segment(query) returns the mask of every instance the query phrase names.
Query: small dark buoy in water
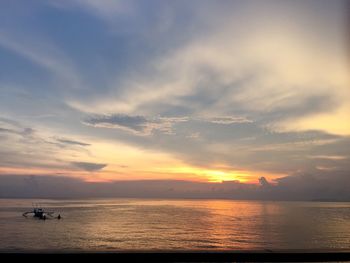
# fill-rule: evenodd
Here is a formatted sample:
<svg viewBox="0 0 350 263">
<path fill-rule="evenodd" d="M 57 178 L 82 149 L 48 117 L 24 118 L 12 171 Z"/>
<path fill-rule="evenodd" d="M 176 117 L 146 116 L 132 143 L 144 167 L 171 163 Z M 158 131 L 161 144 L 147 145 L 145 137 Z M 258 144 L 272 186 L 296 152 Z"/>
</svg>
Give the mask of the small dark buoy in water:
<svg viewBox="0 0 350 263">
<path fill-rule="evenodd" d="M 57 218 L 57 219 L 61 219 L 60 213 Z"/>
</svg>

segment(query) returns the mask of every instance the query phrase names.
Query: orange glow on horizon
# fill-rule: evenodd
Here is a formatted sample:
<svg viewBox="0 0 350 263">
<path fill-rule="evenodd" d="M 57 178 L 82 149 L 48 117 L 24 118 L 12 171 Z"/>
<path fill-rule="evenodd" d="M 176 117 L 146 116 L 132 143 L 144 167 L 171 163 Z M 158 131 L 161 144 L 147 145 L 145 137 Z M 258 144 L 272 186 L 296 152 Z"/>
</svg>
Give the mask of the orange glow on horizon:
<svg viewBox="0 0 350 263">
<path fill-rule="evenodd" d="M 105 183 L 119 181 L 153 180 L 180 180 L 198 182 L 221 183 L 225 181 L 236 181 L 240 183 L 257 184 L 260 177 L 264 176 L 269 180 L 280 177 L 285 176 L 285 174 L 268 174 L 260 172 L 222 170 L 196 167 L 186 166 L 180 166 L 176 167 L 163 167 L 159 169 L 156 168 L 151 170 L 143 171 L 126 171 L 121 176 L 120 171 L 114 171 L 110 170 L 106 171 L 90 172 L 84 171 L 64 170 L 58 171 L 57 169 L 25 168 L 18 168 L 4 167 L 0 168 L 0 175 L 12 174 L 16 175 L 63 176 L 75 178 L 84 180 L 86 182 L 98 182 Z"/>
<path fill-rule="evenodd" d="M 214 182 L 231 181 L 235 181 L 244 182 L 251 181 L 246 177 L 249 177 L 249 174 L 243 172 L 229 171 L 225 171 L 221 170 L 204 168 L 187 166 L 181 166 L 179 167 L 173 167 L 166 169 L 167 174 L 168 173 L 174 173 L 183 177 L 187 175 L 192 175 L 196 177 L 201 181 Z"/>
<path fill-rule="evenodd" d="M 86 182 L 103 182 L 147 180 L 176 180 L 200 182 L 220 183 L 226 181 L 236 181 L 242 183 L 257 184 L 259 178 L 263 176 L 268 180 L 284 176 L 286 174 L 274 174 L 258 171 L 252 171 L 248 169 L 235 169 L 224 164 L 209 164 L 205 167 L 195 166 L 187 164 L 173 156 L 162 152 L 151 151 L 119 143 L 112 144 L 104 142 L 95 142 L 90 146 L 90 150 L 95 154 L 91 156 L 78 155 L 73 158 L 67 160 L 61 164 L 57 163 L 55 167 L 43 167 L 35 166 L 23 168 L 19 167 L 0 167 L 0 174 L 29 175 L 36 175 L 65 176 L 80 179 Z M 73 166 L 76 161 L 82 162 L 108 164 L 100 170 L 92 171 L 86 171 Z M 62 164 L 62 167 L 57 166 Z"/>
</svg>

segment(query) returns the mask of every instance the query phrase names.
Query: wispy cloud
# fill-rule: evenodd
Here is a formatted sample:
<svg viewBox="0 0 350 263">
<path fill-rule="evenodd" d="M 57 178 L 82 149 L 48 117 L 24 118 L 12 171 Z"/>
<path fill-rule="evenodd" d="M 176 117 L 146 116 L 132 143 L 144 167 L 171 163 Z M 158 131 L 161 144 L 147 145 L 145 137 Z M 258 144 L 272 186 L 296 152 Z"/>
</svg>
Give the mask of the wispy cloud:
<svg viewBox="0 0 350 263">
<path fill-rule="evenodd" d="M 38 65 L 52 73 L 62 81 L 62 85 L 65 85 L 64 88 L 73 89 L 81 87 L 81 82 L 71 60 L 61 51 L 51 43 L 51 41 L 38 36 L 29 35 L 25 33 L 14 32 L 8 33 L 0 28 L 0 46 L 10 50 L 27 59 L 37 65 Z"/>
<path fill-rule="evenodd" d="M 249 118 L 243 117 L 228 116 L 224 117 L 216 117 L 204 119 L 201 119 L 204 121 L 217 124 L 221 124 L 226 125 L 238 123 L 251 123 L 254 121 L 247 119 Z"/>
<path fill-rule="evenodd" d="M 348 76 L 345 71 L 347 63 L 340 55 L 337 61 L 332 60 L 332 67 L 319 67 L 322 63 L 332 57 L 332 52 L 328 50 L 315 54 L 314 43 L 302 37 L 294 29 L 282 37 L 276 36 L 272 33 L 260 32 L 253 34 L 242 35 L 228 28 L 216 34 L 189 40 L 186 44 L 161 56 L 150 58 L 152 62 L 146 63 L 148 68 L 147 75 L 132 75 L 119 86 L 118 96 L 110 92 L 105 98 L 101 97 L 88 103 L 81 101 L 69 101 L 70 105 L 79 110 L 90 113 L 92 109 L 99 113 L 107 113 L 120 112 L 137 115 L 142 112 L 152 115 L 161 113 L 165 110 L 175 112 L 181 109 L 193 115 L 232 115 L 237 111 L 262 119 L 267 124 L 273 125 L 277 128 L 283 127 L 286 131 L 295 130 L 308 130 L 303 123 L 297 127 L 292 127 L 296 120 L 304 120 L 313 116 L 331 113 L 345 105 L 344 96 L 348 97 L 347 87 L 350 82 Z M 315 125 L 317 128 L 330 132 L 337 133 L 336 124 L 328 127 Z M 333 115 L 335 122 L 344 122 L 340 119 Z M 343 113 L 348 111 L 348 107 L 344 107 Z M 277 28 L 278 33 L 282 28 Z"/>
<path fill-rule="evenodd" d="M 33 128 L 22 126 L 19 122 L 6 118 L 4 118 L 0 117 L 0 133 L 5 133 L 14 135 L 18 135 L 22 137 L 29 137 L 32 135 L 34 135 L 35 131 Z"/>
<path fill-rule="evenodd" d="M 69 9 L 84 10 L 90 14 L 108 22 L 115 19 L 118 15 L 122 14 L 126 14 L 130 13 L 133 9 L 134 5 L 133 5 L 132 1 L 110 0 L 75 0 L 71 1 L 61 0 L 51 0 L 47 3 L 57 8 L 65 9 Z"/>
<path fill-rule="evenodd" d="M 216 124 L 221 125 L 227 125 L 243 123 L 252 123 L 253 121 L 248 119 L 244 117 L 233 116 L 215 117 L 190 117 L 186 116 L 174 117 L 153 117 L 137 116 L 122 114 L 115 114 L 113 115 L 107 115 L 97 116 L 86 119 L 83 123 L 94 127 L 107 128 L 113 128 L 128 131 L 136 135 L 150 135 L 157 131 L 167 134 L 174 134 L 174 130 L 173 126 L 177 123 L 190 122 L 200 122 Z"/>
<path fill-rule="evenodd" d="M 91 172 L 97 171 L 101 170 L 107 166 L 107 164 L 94 163 L 86 162 L 72 162 L 71 164 L 76 167 L 83 170 Z"/>
<path fill-rule="evenodd" d="M 27 167 L 29 169 L 44 169 L 45 171 L 58 169 L 69 170 L 71 160 L 82 158 L 91 158 L 90 152 L 83 148 L 91 145 L 82 142 L 61 137 L 54 136 L 50 133 L 45 132 L 38 128 L 29 127 L 20 122 L 11 119 L 0 117 L 0 140 L 2 146 L 0 150 L 0 167 L 17 168 Z"/>
<path fill-rule="evenodd" d="M 84 121 L 85 124 L 90 125 L 95 127 L 106 128 L 114 128 L 128 131 L 134 134 L 143 136 L 150 135 L 155 131 L 159 131 L 166 134 L 172 134 L 173 132 L 172 127 L 174 123 L 183 122 L 187 121 L 187 117 L 156 117 L 150 118 L 142 116 L 132 116 L 120 114 L 103 116 L 94 117 L 90 118 Z"/>
<path fill-rule="evenodd" d="M 345 160 L 349 158 L 348 156 L 336 155 L 314 155 L 310 156 L 307 156 L 312 159 L 316 159 L 333 160 Z"/>
<path fill-rule="evenodd" d="M 58 139 L 57 140 L 57 141 L 64 144 L 73 145 L 84 146 L 88 146 L 92 144 L 90 144 L 78 141 L 66 139 L 64 138 L 60 138 Z"/>
</svg>

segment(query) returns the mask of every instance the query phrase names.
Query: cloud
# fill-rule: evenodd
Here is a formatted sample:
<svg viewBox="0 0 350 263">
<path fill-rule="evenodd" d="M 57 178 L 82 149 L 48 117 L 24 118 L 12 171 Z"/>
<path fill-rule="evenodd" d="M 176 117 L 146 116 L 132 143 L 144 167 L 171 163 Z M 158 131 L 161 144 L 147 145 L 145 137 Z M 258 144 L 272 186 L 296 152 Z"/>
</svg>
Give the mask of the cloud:
<svg viewBox="0 0 350 263">
<path fill-rule="evenodd" d="M 340 130 L 335 123 L 344 123 L 349 111 L 348 102 L 350 98 L 348 88 L 350 81 L 347 73 L 348 67 L 346 50 L 333 42 L 343 41 L 341 34 L 334 31 L 339 23 L 339 30 L 344 27 L 334 13 L 329 14 L 335 21 L 330 21 L 334 27 L 328 27 L 316 32 L 310 25 L 320 20 L 320 15 L 308 9 L 301 14 L 297 14 L 295 7 L 288 2 L 276 6 L 272 1 L 267 1 L 267 8 L 255 2 L 256 6 L 243 5 L 241 15 L 233 16 L 225 16 L 215 13 L 209 17 L 215 21 L 207 22 L 212 26 L 203 34 L 194 34 L 180 45 L 172 49 L 149 58 L 148 62 L 143 62 L 147 70 L 128 75 L 128 79 L 118 82 L 118 93 L 112 90 L 105 95 L 94 99 L 87 103 L 83 101 L 74 101 L 69 104 L 79 110 L 90 112 L 92 108 L 98 113 L 109 113 L 118 112 L 135 115 L 143 114 L 152 115 L 162 114 L 166 111 L 174 113 L 180 109 L 190 116 L 194 115 L 199 116 L 209 113 L 219 116 L 233 115 L 237 112 L 256 118 L 261 118 L 266 124 L 289 131 L 302 131 L 314 128 L 338 134 Z M 315 124 L 311 121 L 314 117 L 325 113 L 335 125 Z M 279 11 L 283 14 L 289 14 L 296 18 L 294 22 L 282 21 L 278 11 L 270 15 L 271 10 Z M 342 134 L 349 133 L 348 126 L 343 124 Z M 326 41 L 319 41 L 330 33 L 334 36 Z M 202 9 L 192 14 L 197 18 L 201 16 Z M 212 10 L 225 13 L 223 6 Z M 200 33 L 203 25 L 194 24 Z M 338 115 L 333 114 L 337 109 L 341 109 Z M 322 23 L 332 19 L 327 17 Z M 206 1 L 205 6 L 209 6 Z"/>
<path fill-rule="evenodd" d="M 195 133 L 191 133 L 185 137 L 192 139 L 197 140 L 201 139 L 200 138 L 200 133 L 198 132 L 193 132 Z"/>
<path fill-rule="evenodd" d="M 248 119 L 244 117 L 235 116 L 213 117 L 189 117 L 185 116 L 177 117 L 155 117 L 135 116 L 123 114 L 115 114 L 113 115 L 106 115 L 93 117 L 86 119 L 83 123 L 94 127 L 119 129 L 127 131 L 132 133 L 138 135 L 144 136 L 153 134 L 155 131 L 159 131 L 165 134 L 174 134 L 174 124 L 178 123 L 191 122 L 201 122 L 214 124 L 225 125 L 245 123 L 252 123 L 253 121 Z"/>
<path fill-rule="evenodd" d="M 124 130 L 128 131 L 136 135 L 146 136 L 151 134 L 156 131 L 159 131 L 166 134 L 172 134 L 172 127 L 174 123 L 183 122 L 187 122 L 187 117 L 157 117 L 149 118 L 142 116 L 131 116 L 123 114 L 116 114 L 114 115 L 110 115 L 94 117 L 87 119 L 82 123 L 96 127 L 105 128 L 112 128 Z"/>
<path fill-rule="evenodd" d="M 350 182 L 349 171 L 339 170 L 320 170 L 310 173 L 296 173 L 293 175 L 276 180 L 278 184 L 278 191 L 281 196 L 290 196 L 295 195 L 298 199 L 321 200 L 341 200 L 349 198 L 349 193 L 346 193 L 345 189 L 346 189 Z"/>
<path fill-rule="evenodd" d="M 0 117 L 0 133 L 6 133 L 12 135 L 18 135 L 22 137 L 28 137 L 26 138 L 33 136 L 35 132 L 35 130 L 29 127 L 25 127 L 20 124 L 16 121 L 15 121 L 5 118 Z"/>
<path fill-rule="evenodd" d="M 57 8 L 64 9 L 70 9 L 83 10 L 107 22 L 109 22 L 119 16 L 119 15 L 128 14 L 133 11 L 133 6 L 132 1 L 110 0 L 72 0 L 68 1 L 64 0 L 52 0 L 47 3 Z"/>
<path fill-rule="evenodd" d="M 240 123 L 252 123 L 253 121 L 248 119 L 244 117 L 240 117 L 229 116 L 225 117 L 216 117 L 205 119 L 202 120 L 211 123 L 227 125 L 231 124 Z"/>
<path fill-rule="evenodd" d="M 28 171 L 42 169 L 45 171 L 51 170 L 53 171 L 59 169 L 65 171 L 71 170 L 71 161 L 76 159 L 80 160 L 83 158 L 91 158 L 91 153 L 86 149 L 81 147 L 89 146 L 90 144 L 55 136 L 55 133 L 51 133 L 41 127 L 35 128 L 25 126 L 23 123 L 16 120 L 0 117 L 0 140 L 1 144 L 0 153 L 0 168 L 3 168 L 2 173 L 8 169 L 14 169 L 18 168 L 20 170 L 24 168 L 28 170 Z"/>
<path fill-rule="evenodd" d="M 93 172 L 101 170 L 107 166 L 107 164 L 94 163 L 86 162 L 71 162 L 72 165 L 78 168 L 86 171 Z"/>
<path fill-rule="evenodd" d="M 5 133 L 13 133 L 17 134 L 18 132 L 12 129 L 4 128 L 0 128 L 0 132 Z"/>
<path fill-rule="evenodd" d="M 89 146 L 92 144 L 85 143 L 78 141 L 72 140 L 61 138 L 56 140 L 59 142 L 65 144 L 72 145 L 85 146 Z"/>
<path fill-rule="evenodd" d="M 78 76 L 71 60 L 49 40 L 43 39 L 39 36 L 28 35 L 24 32 L 19 33 L 15 32 L 8 33 L 0 28 L 0 46 L 10 50 L 22 56 L 37 65 L 38 65 L 52 73 L 62 81 L 60 88 L 78 88 L 82 87 L 80 78 Z"/>
<path fill-rule="evenodd" d="M 247 118 L 235 116 L 229 117 L 179 117 L 173 120 L 171 127 L 171 135 L 160 130 L 154 130 L 150 133 L 145 133 L 145 129 L 152 118 L 139 115 L 137 126 L 123 123 L 123 125 L 128 125 L 129 129 L 114 126 L 115 122 L 109 118 L 103 119 L 101 125 L 97 115 L 96 125 L 114 128 L 102 129 L 104 139 L 113 142 L 117 138 L 125 143 L 144 150 L 153 150 L 171 155 L 187 164 L 199 167 L 210 167 L 217 162 L 229 166 L 233 170 L 239 169 L 254 171 L 262 171 L 273 174 L 287 174 L 292 173 L 296 170 L 311 171 L 316 167 L 325 166 L 325 160 L 317 158 L 309 158 L 309 156 L 327 155 L 334 156 L 340 155 L 349 157 L 350 153 L 346 146 L 349 145 L 349 139 L 319 131 L 297 132 L 278 132 L 262 126 L 258 123 Z M 346 159 L 338 160 L 332 158 L 326 163 L 330 168 L 335 166 L 347 169 Z M 122 134 L 115 131 L 120 129 L 128 131 Z M 215 123 L 223 119 L 227 124 Z M 122 122 L 117 118 L 118 126 Z M 101 129 L 96 129 L 97 134 Z M 144 136 L 134 136 L 135 134 Z M 150 136 L 155 134 L 158 136 Z"/>
<path fill-rule="evenodd" d="M 259 183 L 261 187 L 270 187 L 271 185 L 270 184 L 265 177 L 260 177 L 259 179 Z"/>
<path fill-rule="evenodd" d="M 349 158 L 348 156 L 336 155 L 311 155 L 313 156 L 309 156 L 307 157 L 313 159 L 317 159 L 334 160 L 345 160 Z"/>
</svg>

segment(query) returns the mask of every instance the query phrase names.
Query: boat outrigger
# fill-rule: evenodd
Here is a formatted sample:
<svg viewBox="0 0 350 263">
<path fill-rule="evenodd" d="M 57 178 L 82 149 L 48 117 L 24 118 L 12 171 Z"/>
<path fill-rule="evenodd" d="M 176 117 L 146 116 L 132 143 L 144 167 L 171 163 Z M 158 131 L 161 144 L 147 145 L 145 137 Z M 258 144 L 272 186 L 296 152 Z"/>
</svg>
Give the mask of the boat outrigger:
<svg viewBox="0 0 350 263">
<path fill-rule="evenodd" d="M 22 214 L 25 217 L 30 214 L 33 214 L 33 217 L 36 218 L 40 219 L 45 220 L 49 218 L 54 218 L 61 219 L 60 213 L 56 218 L 53 214 L 56 212 L 50 211 L 48 212 L 43 209 L 44 208 L 34 207 L 32 211 L 28 211 Z"/>
</svg>

